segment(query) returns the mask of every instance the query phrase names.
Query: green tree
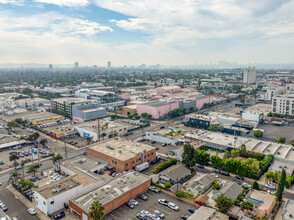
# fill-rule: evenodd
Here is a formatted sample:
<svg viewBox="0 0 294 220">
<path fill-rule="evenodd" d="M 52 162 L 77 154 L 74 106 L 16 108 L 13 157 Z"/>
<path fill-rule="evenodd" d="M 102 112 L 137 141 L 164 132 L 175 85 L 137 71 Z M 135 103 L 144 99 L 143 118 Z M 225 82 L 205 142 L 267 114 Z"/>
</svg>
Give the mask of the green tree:
<svg viewBox="0 0 294 220">
<path fill-rule="evenodd" d="M 279 200 L 280 202 L 281 200 L 283 195 L 284 187 L 285 189 L 286 177 L 286 173 L 284 169 L 283 168 L 280 180 L 278 186 L 278 188 L 275 195 L 276 195 Z"/>
<path fill-rule="evenodd" d="M 294 148 L 294 140 L 292 140 L 291 144 Z"/>
<path fill-rule="evenodd" d="M 185 193 L 181 190 L 179 190 L 175 192 L 175 195 L 180 198 L 180 197 L 184 197 L 185 195 Z"/>
<path fill-rule="evenodd" d="M 253 182 L 252 189 L 260 190 L 259 189 L 259 185 L 257 181 L 256 180 Z"/>
<path fill-rule="evenodd" d="M 214 155 L 210 157 L 210 161 L 213 167 L 216 168 L 221 168 L 223 165 L 223 161 L 218 155 Z"/>
<path fill-rule="evenodd" d="M 146 118 L 147 118 L 148 113 L 145 112 L 141 114 L 141 117 Z"/>
<path fill-rule="evenodd" d="M 94 201 L 90 207 L 89 210 L 90 208 L 89 216 L 94 220 L 101 220 L 103 218 L 104 214 L 104 209 L 105 209 L 99 201 Z"/>
<path fill-rule="evenodd" d="M 35 176 L 35 174 L 37 171 L 42 165 L 43 164 L 35 164 L 30 166 L 29 166 L 27 170 L 28 173 L 33 173 L 34 178 Z"/>
<path fill-rule="evenodd" d="M 186 143 L 188 144 L 185 144 L 183 148 L 184 148 L 184 151 L 182 157 L 182 163 L 189 167 L 191 167 L 195 165 L 194 159 L 195 151 L 194 147 L 190 144 Z"/>
<path fill-rule="evenodd" d="M 16 168 L 17 164 L 17 162 L 16 162 L 19 158 L 20 157 L 16 154 L 11 154 L 9 157 L 9 161 L 12 162 L 12 160 L 15 168 Z"/>
<path fill-rule="evenodd" d="M 195 162 L 200 164 L 202 165 L 206 165 L 210 160 L 210 154 L 203 150 L 197 150 L 199 149 L 195 150 L 194 159 Z"/>
<path fill-rule="evenodd" d="M 246 210 L 252 210 L 253 208 L 253 203 L 252 203 L 248 201 L 243 201 L 240 206 L 242 208 Z"/>
<path fill-rule="evenodd" d="M 210 124 L 210 126 L 208 128 L 209 131 L 212 131 L 217 132 L 218 130 L 218 125 L 216 124 Z"/>
<path fill-rule="evenodd" d="M 221 195 L 217 197 L 216 202 L 216 208 L 221 212 L 225 214 L 226 214 L 229 209 L 233 204 L 233 203 L 232 199 L 225 196 L 223 195 L 225 194 L 221 194 Z"/>
<path fill-rule="evenodd" d="M 277 141 L 278 143 L 285 144 L 286 142 L 286 138 L 284 137 L 279 137 Z"/>
<path fill-rule="evenodd" d="M 193 112 L 195 109 L 193 106 L 189 108 L 190 112 Z"/>
<path fill-rule="evenodd" d="M 213 182 L 212 189 L 214 190 L 218 190 L 222 187 L 221 186 L 217 180 L 214 180 Z"/>
<path fill-rule="evenodd" d="M 131 119 L 134 117 L 131 113 L 129 116 L 128 114 L 128 118 Z"/>
<path fill-rule="evenodd" d="M 146 118 L 147 117 L 150 121 L 152 117 L 152 115 L 151 114 L 147 114 Z"/>
<path fill-rule="evenodd" d="M 231 156 L 235 158 L 235 157 L 239 157 L 240 155 L 240 150 L 238 149 L 233 149 L 231 152 Z"/>
<path fill-rule="evenodd" d="M 293 176 L 289 176 L 286 178 L 285 185 L 288 190 L 291 186 L 293 181 Z"/>
<path fill-rule="evenodd" d="M 15 122 L 15 121 L 11 121 L 7 123 L 7 126 L 10 131 L 12 128 L 19 127 L 18 123 Z"/>
<path fill-rule="evenodd" d="M 231 157 L 231 153 L 227 150 L 226 150 L 224 155 L 223 158 L 226 159 Z"/>
<path fill-rule="evenodd" d="M 274 179 L 275 175 L 274 172 L 270 171 L 267 171 L 265 174 L 265 183 L 268 183 L 266 184 L 271 183 L 272 183 Z"/>
<path fill-rule="evenodd" d="M 9 174 L 9 178 L 8 182 L 13 181 L 14 183 L 18 183 L 17 182 L 20 177 L 20 173 L 19 175 L 18 171 L 14 170 L 16 171 L 14 171 Z"/>
<path fill-rule="evenodd" d="M 104 132 L 102 134 L 103 141 L 104 139 L 107 134 Z"/>
<path fill-rule="evenodd" d="M 139 114 L 138 116 L 137 114 L 135 117 L 136 120 L 139 120 L 140 118 Z"/>
<path fill-rule="evenodd" d="M 32 133 L 34 134 L 28 135 L 30 136 L 26 139 L 29 141 L 31 141 L 35 142 L 40 136 L 41 135 L 37 132 Z"/>
<path fill-rule="evenodd" d="M 45 139 L 41 139 L 40 142 L 40 144 L 44 146 L 48 143 L 48 140 L 44 138 Z"/>
<path fill-rule="evenodd" d="M 261 138 L 263 136 L 263 132 L 261 130 L 258 130 L 254 131 L 254 136 L 257 138 Z"/>
<path fill-rule="evenodd" d="M 165 182 L 164 186 L 166 190 L 167 189 L 168 189 L 173 185 L 169 182 Z"/>
<path fill-rule="evenodd" d="M 240 153 L 241 155 L 245 155 L 247 153 L 246 146 L 245 144 L 242 144 L 240 149 Z"/>
<path fill-rule="evenodd" d="M 60 161 L 64 159 L 63 158 L 61 154 L 56 154 L 54 155 L 53 155 L 51 159 L 52 159 L 53 163 L 53 164 L 58 163 L 59 167 L 60 170 Z"/>
</svg>

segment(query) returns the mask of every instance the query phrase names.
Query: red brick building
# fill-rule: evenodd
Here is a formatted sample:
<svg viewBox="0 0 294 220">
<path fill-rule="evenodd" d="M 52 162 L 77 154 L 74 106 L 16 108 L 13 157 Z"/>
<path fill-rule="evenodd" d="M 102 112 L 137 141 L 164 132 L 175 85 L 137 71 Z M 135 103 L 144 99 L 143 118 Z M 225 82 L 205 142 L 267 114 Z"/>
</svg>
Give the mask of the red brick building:
<svg viewBox="0 0 294 220">
<path fill-rule="evenodd" d="M 116 140 L 110 140 L 96 144 L 86 148 L 86 153 L 91 156 L 97 158 L 101 159 L 109 163 L 109 165 L 113 166 L 116 172 L 120 172 L 127 171 L 135 168 L 135 167 L 143 162 L 150 162 L 156 159 L 156 149 L 148 145 L 143 144 L 129 141 L 124 139 L 120 139 Z"/>
<path fill-rule="evenodd" d="M 93 191 L 74 200 L 70 200 L 69 203 L 70 211 L 75 215 L 82 220 L 89 220 L 89 209 L 93 203 L 93 202 L 98 200 L 104 207 L 104 215 L 106 215 L 124 204 L 131 199 L 144 192 L 147 191 L 151 184 L 151 178 L 145 175 L 134 171 L 130 171 L 119 177 L 112 180 L 108 183 L 98 188 Z"/>
</svg>

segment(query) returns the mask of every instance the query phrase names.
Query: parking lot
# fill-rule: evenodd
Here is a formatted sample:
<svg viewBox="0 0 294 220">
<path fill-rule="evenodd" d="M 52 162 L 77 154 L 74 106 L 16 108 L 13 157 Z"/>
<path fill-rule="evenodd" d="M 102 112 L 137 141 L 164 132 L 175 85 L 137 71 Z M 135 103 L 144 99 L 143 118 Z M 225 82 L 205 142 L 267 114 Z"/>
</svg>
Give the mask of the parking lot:
<svg viewBox="0 0 294 220">
<path fill-rule="evenodd" d="M 148 197 L 148 201 L 144 201 L 138 198 L 135 198 L 139 203 L 140 204 L 133 209 L 131 209 L 125 205 L 124 205 L 110 213 L 106 215 L 103 219 L 108 220 L 127 220 L 131 219 L 134 220 L 138 218 L 135 216 L 143 210 L 146 210 L 153 214 L 155 210 L 159 210 L 161 212 L 165 215 L 165 219 L 171 220 L 175 220 L 180 219 L 182 214 L 186 214 L 191 215 L 188 211 L 189 208 L 196 208 L 191 205 L 183 202 L 182 201 L 161 192 L 160 193 L 156 193 L 149 191 L 145 193 Z M 165 199 L 169 202 L 171 202 L 175 204 L 179 207 L 179 211 L 175 211 L 165 206 L 158 203 L 158 199 Z"/>
<path fill-rule="evenodd" d="M 265 131 L 264 132 L 263 137 L 266 138 L 276 140 L 281 136 L 286 137 L 286 144 L 291 144 L 291 143 L 294 138 L 293 136 L 294 132 L 294 127 L 290 126 L 279 126 L 268 124 L 261 124 L 259 125 L 258 125 L 257 129 L 261 129 Z"/>
<path fill-rule="evenodd" d="M 184 144 L 179 144 L 175 146 L 169 145 L 163 146 L 163 144 L 158 142 L 155 142 L 155 143 L 149 140 L 146 140 L 145 142 L 144 136 L 139 142 L 155 147 L 157 150 L 157 152 L 163 154 L 168 155 L 168 154 L 171 150 L 175 150 L 180 149 L 183 145 Z"/>
</svg>

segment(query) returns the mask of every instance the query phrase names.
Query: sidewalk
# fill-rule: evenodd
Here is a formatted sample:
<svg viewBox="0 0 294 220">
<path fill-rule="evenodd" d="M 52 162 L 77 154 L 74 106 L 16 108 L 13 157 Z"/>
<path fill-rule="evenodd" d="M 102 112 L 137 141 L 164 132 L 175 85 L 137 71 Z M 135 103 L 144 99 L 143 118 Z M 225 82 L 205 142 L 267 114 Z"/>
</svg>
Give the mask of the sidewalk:
<svg viewBox="0 0 294 220">
<path fill-rule="evenodd" d="M 27 206 L 27 208 L 34 208 L 36 210 L 37 214 L 38 217 L 43 220 L 50 220 L 50 218 L 38 209 L 35 204 L 33 200 L 33 202 L 31 202 L 27 199 L 18 191 L 13 187 L 10 185 L 6 187 L 8 188 L 7 189 L 11 191 L 15 196 L 15 198 L 20 200 L 23 204 Z"/>
</svg>

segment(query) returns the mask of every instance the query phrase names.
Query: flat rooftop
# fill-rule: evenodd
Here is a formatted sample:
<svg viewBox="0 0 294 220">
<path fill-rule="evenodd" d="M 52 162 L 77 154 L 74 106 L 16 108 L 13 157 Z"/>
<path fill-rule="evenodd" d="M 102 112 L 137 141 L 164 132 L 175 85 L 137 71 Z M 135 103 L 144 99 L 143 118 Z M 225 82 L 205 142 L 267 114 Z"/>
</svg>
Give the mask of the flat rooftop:
<svg viewBox="0 0 294 220">
<path fill-rule="evenodd" d="M 78 98 L 74 97 L 76 98 L 70 97 L 65 97 L 63 98 L 58 98 L 51 100 L 54 101 L 55 101 L 59 103 L 65 103 L 63 102 L 68 103 L 78 103 L 89 102 L 91 101 L 85 98 Z"/>
<path fill-rule="evenodd" d="M 114 129 L 117 128 L 121 128 L 121 129 L 129 127 L 127 125 L 118 123 L 116 122 L 109 122 L 102 120 L 100 120 L 100 129 L 101 135 L 104 130 Z M 98 122 L 97 120 L 95 121 L 91 121 L 80 124 L 74 125 L 74 127 L 81 128 L 92 131 L 97 133 L 98 131 Z"/>
<path fill-rule="evenodd" d="M 20 99 L 19 99 L 14 102 L 21 103 L 25 103 L 28 102 L 26 103 L 37 102 L 42 102 L 47 101 L 45 102 L 50 102 L 50 100 L 42 98 L 37 97 L 35 98 Z"/>
<path fill-rule="evenodd" d="M 24 117 L 27 119 L 31 121 L 34 120 L 39 121 L 37 120 L 42 120 L 51 119 L 58 118 L 56 119 L 63 117 L 63 116 L 49 112 L 42 112 L 38 113 L 33 113 L 26 116 Z"/>
<path fill-rule="evenodd" d="M 71 189 L 80 185 L 82 184 L 76 180 L 71 176 L 70 176 L 63 179 L 37 189 L 36 190 L 40 195 L 46 199 L 53 197 L 59 194 Z"/>
<path fill-rule="evenodd" d="M 87 112 L 91 112 L 105 109 L 103 108 L 100 107 L 96 108 L 83 109 L 80 111 Z"/>
<path fill-rule="evenodd" d="M 247 138 L 242 137 L 238 136 L 239 137 L 236 136 L 224 134 L 217 132 L 212 132 L 204 130 L 198 129 L 197 130 L 193 130 L 192 133 L 185 134 L 185 138 L 192 139 L 197 139 L 202 141 L 211 143 L 228 147 L 233 148 L 239 148 L 241 145 L 246 143 L 247 142 Z"/>
<path fill-rule="evenodd" d="M 215 209 L 203 206 L 201 206 L 198 210 L 187 219 L 190 220 L 228 220 L 229 218 L 230 217 L 226 215 L 215 210 Z"/>
<path fill-rule="evenodd" d="M 104 205 L 121 196 L 131 190 L 148 181 L 150 181 L 150 177 L 140 173 L 133 171 L 131 171 L 126 173 L 121 176 L 114 179 L 104 185 L 93 191 L 74 200 L 72 200 L 72 202 L 88 213 L 89 212 L 89 208 L 93 202 L 93 201 L 97 200 L 103 205 Z"/>
<path fill-rule="evenodd" d="M 61 166 L 62 166 L 61 170 L 63 167 L 67 169 L 67 171 L 70 170 L 74 174 L 78 174 L 85 177 L 86 178 L 91 181 L 94 182 L 100 181 L 104 179 L 102 176 L 97 173 L 97 170 L 103 169 L 107 164 L 105 161 L 87 156 L 81 155 L 83 156 L 78 156 L 73 158 L 62 161 Z"/>
<path fill-rule="evenodd" d="M 147 105 L 153 107 L 158 107 L 167 105 L 177 103 L 175 102 L 150 102 L 148 103 L 144 103 L 141 105 Z"/>
<path fill-rule="evenodd" d="M 284 205 L 283 210 L 283 214 L 282 219 L 285 220 L 292 220 L 294 215 L 294 200 L 288 199 Z M 289 215 L 293 215 L 291 216 Z"/>
<path fill-rule="evenodd" d="M 285 169 L 286 173 L 289 173 L 291 175 L 293 174 L 294 168 L 294 164 L 292 164 L 276 160 L 275 160 L 269 168 L 270 171 L 282 171 L 282 169 Z"/>
<path fill-rule="evenodd" d="M 129 160 L 133 158 L 144 151 L 144 150 L 147 152 L 155 148 L 153 147 L 145 144 L 134 142 L 125 139 L 119 138 L 121 139 L 115 140 L 116 139 L 109 140 L 88 146 L 88 148 L 101 153 L 104 154 L 109 155 L 114 158 L 124 161 Z"/>
<path fill-rule="evenodd" d="M 272 105 L 270 104 L 266 104 L 261 103 L 257 104 L 253 106 L 251 106 L 245 109 L 244 112 L 249 113 L 254 113 L 259 114 L 263 113 L 265 116 L 268 112 L 272 111 Z"/>
<path fill-rule="evenodd" d="M 187 115 L 186 118 L 198 119 L 201 120 L 210 121 L 211 124 L 218 124 L 219 122 L 218 118 L 213 116 L 209 116 L 200 114 L 192 114 L 194 113 Z"/>
</svg>

